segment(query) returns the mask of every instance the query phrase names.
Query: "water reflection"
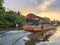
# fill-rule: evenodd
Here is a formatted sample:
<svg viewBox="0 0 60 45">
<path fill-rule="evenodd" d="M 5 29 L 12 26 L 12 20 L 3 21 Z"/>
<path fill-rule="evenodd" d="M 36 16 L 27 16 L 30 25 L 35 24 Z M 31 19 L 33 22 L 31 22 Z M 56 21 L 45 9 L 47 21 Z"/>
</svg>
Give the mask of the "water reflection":
<svg viewBox="0 0 60 45">
<path fill-rule="evenodd" d="M 45 43 L 45 41 L 49 41 L 49 40 L 48 40 L 50 36 L 51 36 L 54 31 L 57 31 L 55 30 L 51 31 L 53 32 L 49 31 L 44 31 L 36 33 L 33 33 L 22 30 L 20 31 L 14 30 L 16 31 L 10 31 L 6 32 L 2 35 L 1 33 L 0 36 L 1 34 L 0 39 L 0 45 L 40 45 L 42 41 L 43 43 L 42 44 L 45 45 L 44 41 Z M 52 38 L 50 38 L 50 40 L 51 41 Z M 47 32 L 48 32 L 48 33 L 47 34 Z M 59 39 L 60 39 L 60 38 L 59 37 Z"/>
<path fill-rule="evenodd" d="M 49 37 L 52 36 L 52 34 L 54 33 L 54 31 L 56 31 L 55 29 L 53 31 L 51 30 L 51 31 L 49 31 L 47 30 L 47 31 L 42 31 L 43 32 L 33 33 L 33 34 L 30 34 L 28 35 L 29 40 L 25 41 L 25 45 L 36 45 L 36 43 L 38 43 L 38 42 L 45 42 L 45 41 L 50 41 L 48 40 Z M 51 32 L 52 31 L 52 32 Z"/>
</svg>

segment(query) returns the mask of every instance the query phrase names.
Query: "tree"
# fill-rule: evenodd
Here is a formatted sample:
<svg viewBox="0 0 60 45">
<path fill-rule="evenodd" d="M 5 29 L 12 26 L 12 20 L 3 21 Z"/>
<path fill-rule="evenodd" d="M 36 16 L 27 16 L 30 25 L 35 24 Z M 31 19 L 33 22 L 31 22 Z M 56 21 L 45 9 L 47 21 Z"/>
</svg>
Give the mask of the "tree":
<svg viewBox="0 0 60 45">
<path fill-rule="evenodd" d="M 19 11 L 18 10 L 17 15 L 21 15 Z"/>
<path fill-rule="evenodd" d="M 47 17 L 43 17 L 45 18 L 44 19 L 49 20 L 51 19 Z"/>
<path fill-rule="evenodd" d="M 0 14 L 4 12 L 5 10 L 3 6 L 3 2 L 5 1 L 1 0 L 0 1 Z"/>
<path fill-rule="evenodd" d="M 24 15 L 23 17 L 22 15 L 18 10 L 18 13 L 17 13 L 13 11 L 5 11 L 5 8 L 1 5 L 3 4 L 3 0 L 0 0 L 0 27 L 5 27 L 6 28 L 13 27 L 17 24 L 19 24 L 24 23 L 25 19 Z"/>
</svg>

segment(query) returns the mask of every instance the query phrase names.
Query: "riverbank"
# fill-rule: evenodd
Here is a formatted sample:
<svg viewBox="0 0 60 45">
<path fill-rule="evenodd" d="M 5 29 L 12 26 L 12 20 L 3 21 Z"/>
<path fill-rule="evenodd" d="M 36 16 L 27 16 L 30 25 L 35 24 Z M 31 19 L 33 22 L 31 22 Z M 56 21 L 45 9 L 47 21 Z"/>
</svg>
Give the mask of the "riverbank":
<svg viewBox="0 0 60 45">
<path fill-rule="evenodd" d="M 0 31 L 6 31 L 17 30 L 22 30 L 22 27 L 13 27 L 11 28 L 0 28 Z"/>
</svg>

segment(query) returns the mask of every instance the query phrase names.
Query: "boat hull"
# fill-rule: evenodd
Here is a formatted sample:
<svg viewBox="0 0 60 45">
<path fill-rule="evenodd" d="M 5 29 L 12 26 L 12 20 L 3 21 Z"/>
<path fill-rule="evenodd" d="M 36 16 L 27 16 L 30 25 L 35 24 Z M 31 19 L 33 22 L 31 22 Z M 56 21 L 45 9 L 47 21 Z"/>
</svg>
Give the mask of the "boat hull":
<svg viewBox="0 0 60 45">
<path fill-rule="evenodd" d="M 50 30 L 56 29 L 56 27 L 52 28 L 43 29 L 39 28 L 40 29 L 36 28 L 33 28 L 29 26 L 25 25 L 24 27 L 23 25 L 23 30 L 28 31 L 35 32 L 35 33 L 43 31 Z"/>
<path fill-rule="evenodd" d="M 40 41 L 38 42 L 43 41 L 49 41 L 49 37 L 53 35 L 56 31 L 56 29 L 52 30 L 45 30 L 47 31 L 44 30 L 37 33 L 34 33 L 27 36 L 32 40 L 37 41 L 35 42 Z"/>
</svg>

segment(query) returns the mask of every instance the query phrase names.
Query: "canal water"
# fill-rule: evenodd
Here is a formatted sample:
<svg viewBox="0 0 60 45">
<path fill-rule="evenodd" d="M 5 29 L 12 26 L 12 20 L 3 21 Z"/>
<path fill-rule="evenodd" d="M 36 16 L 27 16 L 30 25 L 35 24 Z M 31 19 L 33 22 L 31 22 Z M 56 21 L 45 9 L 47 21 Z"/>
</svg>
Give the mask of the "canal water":
<svg viewBox="0 0 60 45">
<path fill-rule="evenodd" d="M 18 31 L 20 30 L 7 31 L 0 31 L 0 45 L 60 45 L 60 27 L 57 27 L 57 29 L 55 33 L 50 37 L 49 36 L 49 41 L 44 41 L 46 42 L 40 41 L 42 42 L 38 41 L 35 41 L 38 39 L 34 38 L 35 40 L 32 39 L 32 37 L 38 37 L 36 35 L 38 34 L 34 34 L 31 32 L 26 31 L 22 30 Z"/>
</svg>

